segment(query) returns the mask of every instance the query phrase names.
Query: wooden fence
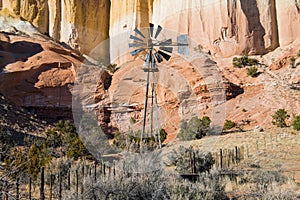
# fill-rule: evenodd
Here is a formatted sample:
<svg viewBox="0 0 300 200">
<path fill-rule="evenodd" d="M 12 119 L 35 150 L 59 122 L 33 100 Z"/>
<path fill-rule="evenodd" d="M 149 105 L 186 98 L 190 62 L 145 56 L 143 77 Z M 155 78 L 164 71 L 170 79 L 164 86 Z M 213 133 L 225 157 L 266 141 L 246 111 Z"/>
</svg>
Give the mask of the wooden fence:
<svg viewBox="0 0 300 200">
<path fill-rule="evenodd" d="M 77 194 L 84 194 L 84 181 L 87 177 L 91 178 L 95 182 L 100 178 L 106 176 L 115 176 L 116 171 L 114 165 L 108 166 L 105 162 L 98 163 L 96 162 L 87 164 L 83 163 L 79 165 L 78 164 L 68 165 L 63 168 L 55 169 L 41 167 L 39 175 L 34 179 L 30 177 L 18 179 L 14 182 L 6 180 L 0 180 L 0 200 L 5 200 L 16 199 L 14 200 L 26 199 L 30 200 L 37 199 L 43 200 L 47 199 L 51 200 L 56 199 L 61 200 L 64 192 L 67 190 L 71 191 L 76 191 Z"/>
<path fill-rule="evenodd" d="M 237 165 L 245 158 L 245 154 L 244 150 L 245 150 L 244 146 L 238 147 L 236 146 L 232 149 L 220 149 L 219 152 L 215 152 L 212 154 L 215 161 L 213 168 L 218 169 L 227 169 L 231 167 L 232 166 Z"/>
</svg>

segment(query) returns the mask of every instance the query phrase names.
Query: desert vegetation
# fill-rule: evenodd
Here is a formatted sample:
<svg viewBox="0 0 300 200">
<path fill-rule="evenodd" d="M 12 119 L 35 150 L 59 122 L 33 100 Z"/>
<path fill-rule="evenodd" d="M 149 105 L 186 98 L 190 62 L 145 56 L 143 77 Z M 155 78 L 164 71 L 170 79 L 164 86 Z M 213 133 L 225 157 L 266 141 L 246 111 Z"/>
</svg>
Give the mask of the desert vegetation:
<svg viewBox="0 0 300 200">
<path fill-rule="evenodd" d="M 184 119 L 181 123 L 180 131 L 178 135 L 178 138 L 181 140 L 190 140 L 199 139 L 206 135 L 208 133 L 211 121 L 209 117 L 205 116 L 203 116 L 202 119 L 201 119 L 197 117 L 192 117 L 189 121 L 185 120 Z"/>
<path fill-rule="evenodd" d="M 253 58 L 249 58 L 248 56 L 243 56 L 241 57 L 234 57 L 232 61 L 233 66 L 236 67 L 240 68 L 248 66 L 251 66 L 259 64 L 258 60 Z"/>
</svg>

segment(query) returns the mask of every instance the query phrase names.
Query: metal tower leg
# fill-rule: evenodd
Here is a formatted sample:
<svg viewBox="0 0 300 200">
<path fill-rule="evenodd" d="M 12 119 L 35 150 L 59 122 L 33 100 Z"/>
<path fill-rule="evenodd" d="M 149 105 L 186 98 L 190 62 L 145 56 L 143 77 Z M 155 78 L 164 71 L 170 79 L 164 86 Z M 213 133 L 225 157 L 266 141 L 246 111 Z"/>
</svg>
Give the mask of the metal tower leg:
<svg viewBox="0 0 300 200">
<path fill-rule="evenodd" d="M 141 143 L 143 138 L 143 137 L 145 134 L 145 128 L 146 124 L 147 112 L 148 96 L 149 86 L 149 81 L 150 71 L 149 69 L 147 73 L 146 84 L 146 92 L 144 104 L 143 122 L 143 126 L 141 136 Z"/>
<path fill-rule="evenodd" d="M 162 148 L 161 140 L 160 135 L 160 129 L 158 111 L 157 97 L 156 94 L 156 85 L 154 85 L 153 90 L 153 97 L 156 113 L 156 118 L 157 134 L 159 143 L 159 147 Z M 152 75 L 152 79 L 154 80 L 154 72 Z"/>
</svg>

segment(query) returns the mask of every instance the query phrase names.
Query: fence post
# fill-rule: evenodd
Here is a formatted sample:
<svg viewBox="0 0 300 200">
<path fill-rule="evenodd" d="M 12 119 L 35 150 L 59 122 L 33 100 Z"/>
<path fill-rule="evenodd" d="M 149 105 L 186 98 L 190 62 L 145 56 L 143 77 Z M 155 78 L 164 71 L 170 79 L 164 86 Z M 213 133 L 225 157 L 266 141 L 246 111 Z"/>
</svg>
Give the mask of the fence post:
<svg viewBox="0 0 300 200">
<path fill-rule="evenodd" d="M 32 185 L 32 179 L 33 178 L 29 177 L 28 190 L 28 199 L 31 200 L 32 199 L 31 195 L 31 191 L 32 187 L 31 189 Z"/>
<path fill-rule="evenodd" d="M 4 196 L 5 200 L 8 200 L 8 181 L 3 182 L 5 183 L 5 185 L 4 190 L 5 188 L 4 193 L 5 193 Z"/>
<path fill-rule="evenodd" d="M 83 163 L 82 168 L 82 175 L 81 188 L 81 194 L 85 193 L 84 192 L 84 177 L 85 175 L 84 170 L 85 168 Z"/>
<path fill-rule="evenodd" d="M 76 169 L 75 172 L 75 180 L 76 178 L 75 182 L 75 186 L 77 188 L 75 188 L 77 196 L 79 191 L 78 188 L 79 190 L 79 180 L 78 173 L 78 169 Z"/>
<path fill-rule="evenodd" d="M 247 152 L 247 158 L 249 158 L 249 149 L 248 144 L 246 144 Z"/>
<path fill-rule="evenodd" d="M 16 181 L 16 200 L 19 200 L 19 178 L 17 178 Z"/>
<path fill-rule="evenodd" d="M 239 147 L 235 146 L 235 160 L 237 165 L 239 163 L 238 152 L 238 148 Z"/>
<path fill-rule="evenodd" d="M 70 190 L 71 188 L 71 166 L 69 165 L 68 173 L 67 174 L 68 177 L 67 182 L 68 180 L 67 190 Z"/>
<path fill-rule="evenodd" d="M 96 183 L 97 179 L 97 163 L 95 160 L 94 165 L 94 180 Z"/>
<path fill-rule="evenodd" d="M 61 200 L 62 198 L 62 173 L 60 168 L 59 172 L 59 176 L 58 174 L 59 178 L 59 195 L 58 199 Z"/>
<path fill-rule="evenodd" d="M 40 190 L 40 200 L 44 200 L 45 199 L 44 186 L 45 181 L 44 180 L 44 166 L 42 166 L 41 169 L 41 175 Z"/>
<path fill-rule="evenodd" d="M 223 158 L 222 149 L 220 149 L 220 167 L 222 170 L 223 166 Z"/>
<path fill-rule="evenodd" d="M 53 176 L 51 171 L 50 173 L 50 190 L 49 199 L 52 200 L 52 196 L 53 186 Z"/>
</svg>

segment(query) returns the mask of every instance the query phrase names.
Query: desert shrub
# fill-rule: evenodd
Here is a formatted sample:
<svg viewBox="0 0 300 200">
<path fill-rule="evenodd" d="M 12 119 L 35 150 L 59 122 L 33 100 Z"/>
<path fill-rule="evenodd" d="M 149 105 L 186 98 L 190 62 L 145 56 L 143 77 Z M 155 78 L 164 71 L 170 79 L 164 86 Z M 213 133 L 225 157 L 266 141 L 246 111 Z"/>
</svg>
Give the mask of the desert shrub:
<svg viewBox="0 0 300 200">
<path fill-rule="evenodd" d="M 181 140 L 190 140 L 199 139 L 206 135 L 208 133 L 211 121 L 209 117 L 205 116 L 203 116 L 202 119 L 197 118 L 199 117 L 194 117 L 192 118 L 188 121 L 185 120 L 181 122 L 180 133 L 179 131 L 178 138 Z"/>
<path fill-rule="evenodd" d="M 234 67 L 243 68 L 241 67 L 250 66 L 256 65 L 258 64 L 258 60 L 251 58 L 247 57 L 249 56 L 244 56 L 242 57 L 235 57 L 233 58 L 233 62 L 232 62 Z"/>
<path fill-rule="evenodd" d="M 292 125 L 293 129 L 299 131 L 300 129 L 300 115 L 296 116 L 293 120 Z"/>
<path fill-rule="evenodd" d="M 287 127 L 286 120 L 288 117 L 289 119 L 289 116 L 286 110 L 284 109 L 278 109 L 272 117 L 273 118 L 272 123 L 278 127 L 284 128 L 282 127 Z"/>
<path fill-rule="evenodd" d="M 291 188 L 287 189 L 286 185 L 288 181 L 288 177 L 284 176 L 282 172 L 278 170 L 271 171 L 259 170 L 255 170 L 244 173 L 240 176 L 239 187 L 242 189 L 236 193 L 241 193 L 240 199 L 248 199 L 252 197 L 256 197 L 259 199 L 285 199 L 289 200 L 295 199 L 295 193 Z M 244 190 L 248 187 L 249 189 Z M 292 184 L 288 185 L 291 186 Z"/>
<path fill-rule="evenodd" d="M 300 51 L 299 49 L 297 56 L 300 57 Z"/>
<path fill-rule="evenodd" d="M 45 143 L 50 148 L 49 150 L 52 155 L 57 154 L 60 149 L 60 153 L 64 155 L 67 155 L 68 157 L 76 160 L 84 156 L 90 155 L 89 154 L 79 136 L 76 132 L 76 129 L 74 125 L 68 120 L 64 121 L 60 120 L 59 122 L 55 123 L 53 128 L 47 130 L 46 133 L 47 137 Z"/>
<path fill-rule="evenodd" d="M 108 71 L 112 74 L 114 74 L 119 68 L 118 69 L 117 64 L 110 64 L 105 68 L 107 68 L 107 72 Z"/>
<path fill-rule="evenodd" d="M 291 68 L 295 68 L 295 61 L 296 61 L 295 57 L 291 57 L 290 60 L 290 64 Z"/>
<path fill-rule="evenodd" d="M 125 171 L 118 173 L 114 176 L 109 176 L 98 179 L 96 183 L 92 178 L 87 176 L 84 181 L 84 194 L 76 193 L 72 187 L 70 191 L 66 191 L 64 199 L 106 199 L 110 200 L 115 199 L 142 199 L 146 200 L 157 199 L 165 200 L 170 199 L 193 200 L 203 199 L 204 200 L 225 200 L 229 199 L 226 195 L 224 185 L 221 180 L 218 173 L 208 174 L 202 174 L 201 180 L 194 183 L 177 178 L 171 174 L 163 173 L 161 169 L 157 171 L 153 171 L 146 173 L 129 173 Z M 147 168 L 149 166 L 144 164 L 143 168 Z"/>
<path fill-rule="evenodd" d="M 140 148 L 140 144 L 141 140 L 140 138 L 141 132 L 139 131 L 136 132 L 130 131 L 127 133 L 121 133 L 119 132 L 114 135 L 113 144 L 117 147 L 123 150 L 130 151 L 138 152 Z M 148 148 L 148 150 L 152 150 L 158 147 L 158 142 L 157 133 L 156 136 L 147 137 L 143 138 L 143 142 L 144 142 L 146 148 Z M 160 138 L 161 142 L 164 142 L 167 136 L 167 132 L 164 129 L 160 129 Z"/>
<path fill-rule="evenodd" d="M 259 74 L 257 67 L 253 66 L 251 66 L 248 70 L 247 74 L 252 77 L 257 77 Z"/>
<path fill-rule="evenodd" d="M 236 123 L 230 120 L 226 120 L 223 127 L 226 131 L 227 130 L 234 128 L 236 125 Z"/>
<path fill-rule="evenodd" d="M 210 171 L 210 170 L 215 162 L 213 158 L 211 153 L 207 153 L 207 154 L 202 153 L 198 150 L 194 150 L 192 147 L 186 148 L 182 146 L 181 145 L 178 149 L 173 152 L 170 159 L 171 159 L 173 163 L 176 167 L 176 171 L 182 174 L 189 174 L 193 173 L 196 174 Z"/>
</svg>

